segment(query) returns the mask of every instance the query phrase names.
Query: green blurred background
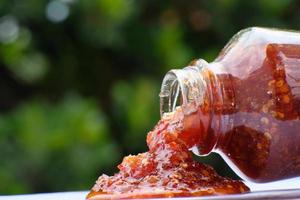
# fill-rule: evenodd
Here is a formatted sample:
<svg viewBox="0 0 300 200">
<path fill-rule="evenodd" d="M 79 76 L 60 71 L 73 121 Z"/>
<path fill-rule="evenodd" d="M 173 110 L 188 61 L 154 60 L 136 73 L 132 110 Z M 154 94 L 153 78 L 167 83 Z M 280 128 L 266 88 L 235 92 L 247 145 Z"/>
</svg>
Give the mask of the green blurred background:
<svg viewBox="0 0 300 200">
<path fill-rule="evenodd" d="M 162 1 L 154 0 L 0 0 L 0 194 L 9 194 L 77 190 L 87 190 L 92 186 L 97 177 L 103 173 L 113 174 L 117 170 L 116 166 L 126 154 L 146 151 L 145 136 L 159 118 L 159 102 L 158 95 L 162 78 L 169 69 L 183 67 L 193 59 L 201 57 L 209 61 L 213 60 L 232 35 L 241 29 L 251 26 L 261 26 L 300 29 L 300 2 L 295 0 L 262 0 L 258 1 L 218 0 Z M 223 175 L 234 176 L 217 155 L 200 159 L 213 165 Z"/>
</svg>

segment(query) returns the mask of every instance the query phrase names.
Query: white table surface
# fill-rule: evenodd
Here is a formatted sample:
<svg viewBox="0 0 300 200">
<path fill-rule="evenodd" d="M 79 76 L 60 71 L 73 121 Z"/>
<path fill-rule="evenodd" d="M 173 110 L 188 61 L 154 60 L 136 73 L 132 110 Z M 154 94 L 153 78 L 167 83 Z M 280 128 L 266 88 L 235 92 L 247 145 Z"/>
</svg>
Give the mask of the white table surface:
<svg viewBox="0 0 300 200">
<path fill-rule="evenodd" d="M 88 192 L 89 191 L 80 191 L 76 192 L 67 192 L 47 193 L 35 194 L 13 195 L 0 195 L 0 200 L 84 200 Z M 300 189 L 300 178 L 294 178 L 296 179 L 291 179 L 283 181 L 281 181 L 265 184 L 258 184 L 246 182 L 246 185 L 250 187 L 251 191 L 257 191 L 274 190 L 295 189 Z"/>
</svg>

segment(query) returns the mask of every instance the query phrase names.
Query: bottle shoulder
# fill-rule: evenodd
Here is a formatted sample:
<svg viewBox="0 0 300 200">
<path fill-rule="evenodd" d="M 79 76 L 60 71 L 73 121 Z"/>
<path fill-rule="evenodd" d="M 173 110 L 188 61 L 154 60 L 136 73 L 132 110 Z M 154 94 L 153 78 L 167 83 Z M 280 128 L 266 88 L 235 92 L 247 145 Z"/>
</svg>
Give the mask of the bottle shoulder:
<svg viewBox="0 0 300 200">
<path fill-rule="evenodd" d="M 277 44 L 300 44 L 300 32 L 291 30 L 287 30 L 271 28 L 255 27 L 251 27 L 242 30 L 235 34 L 222 50 L 218 56 L 215 61 L 228 60 L 236 57 L 240 55 L 252 53 L 253 55 L 258 54 L 264 55 L 264 51 L 267 45 L 272 43 Z"/>
</svg>

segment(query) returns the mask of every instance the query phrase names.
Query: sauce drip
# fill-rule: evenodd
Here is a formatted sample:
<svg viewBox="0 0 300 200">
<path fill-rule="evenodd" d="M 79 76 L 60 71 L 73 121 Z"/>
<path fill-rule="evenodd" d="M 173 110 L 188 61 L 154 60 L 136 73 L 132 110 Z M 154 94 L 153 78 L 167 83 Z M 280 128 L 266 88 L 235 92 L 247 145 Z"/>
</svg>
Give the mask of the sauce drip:
<svg viewBox="0 0 300 200">
<path fill-rule="evenodd" d="M 248 187 L 244 185 L 241 181 L 233 180 L 219 176 L 211 167 L 193 160 L 192 155 L 187 144 L 192 143 L 197 140 L 197 136 L 188 132 L 184 127 L 187 122 L 181 109 L 179 108 L 174 112 L 169 114 L 161 119 L 157 124 L 153 130 L 148 133 L 147 138 L 147 144 L 149 148 L 148 152 L 143 153 L 133 156 L 131 155 L 124 158 L 122 163 L 118 167 L 120 171 L 113 176 L 103 175 L 99 177 L 91 191 L 88 195 L 86 199 L 116 199 L 139 198 L 177 197 L 216 195 L 239 193 L 250 191 Z"/>
</svg>

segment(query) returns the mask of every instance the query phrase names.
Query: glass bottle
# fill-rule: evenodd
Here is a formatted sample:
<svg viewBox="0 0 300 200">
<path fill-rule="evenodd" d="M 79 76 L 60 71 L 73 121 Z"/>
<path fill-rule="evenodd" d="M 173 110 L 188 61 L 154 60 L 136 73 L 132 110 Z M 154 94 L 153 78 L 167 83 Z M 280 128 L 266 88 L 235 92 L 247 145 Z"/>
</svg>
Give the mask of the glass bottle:
<svg viewBox="0 0 300 200">
<path fill-rule="evenodd" d="M 193 61 L 190 65 L 182 69 L 172 70 L 167 73 L 162 83 L 160 96 L 161 102 L 161 112 L 162 116 L 173 111 L 180 105 L 184 114 L 184 124 L 182 136 L 193 152 L 199 155 L 206 155 L 212 152 L 217 152 L 241 178 L 255 182 L 267 182 L 300 176 L 300 47 L 300 32 L 256 27 L 252 27 L 241 31 L 234 36 L 213 62 L 209 63 L 201 59 Z"/>
</svg>

